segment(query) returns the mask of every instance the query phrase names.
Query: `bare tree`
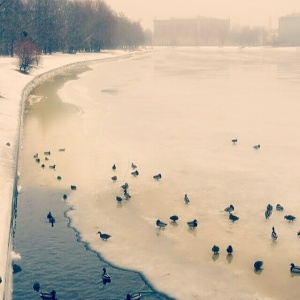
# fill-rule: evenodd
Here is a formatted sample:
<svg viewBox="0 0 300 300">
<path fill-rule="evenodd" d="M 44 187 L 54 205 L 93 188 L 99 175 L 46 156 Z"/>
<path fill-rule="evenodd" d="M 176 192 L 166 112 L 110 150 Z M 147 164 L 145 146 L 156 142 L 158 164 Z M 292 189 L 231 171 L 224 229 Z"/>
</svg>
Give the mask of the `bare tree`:
<svg viewBox="0 0 300 300">
<path fill-rule="evenodd" d="M 35 64 L 39 64 L 38 63 L 40 59 L 40 50 L 39 52 L 37 48 L 30 40 L 26 39 L 22 40 L 17 44 L 16 49 L 16 54 L 18 58 L 18 63 L 20 72 L 27 73 L 28 73 L 29 69 Z"/>
</svg>

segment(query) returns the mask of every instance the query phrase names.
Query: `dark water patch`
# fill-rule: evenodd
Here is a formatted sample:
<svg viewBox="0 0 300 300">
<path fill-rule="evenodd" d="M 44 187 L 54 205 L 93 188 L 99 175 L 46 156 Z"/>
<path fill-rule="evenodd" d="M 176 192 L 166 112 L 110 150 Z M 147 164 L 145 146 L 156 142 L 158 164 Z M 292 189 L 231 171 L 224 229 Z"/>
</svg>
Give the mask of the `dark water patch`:
<svg viewBox="0 0 300 300">
<path fill-rule="evenodd" d="M 91 250 L 88 244 L 81 241 L 80 235 L 75 229 L 71 231 L 71 221 L 66 216 L 67 205 L 62 199 L 62 195 L 68 191 L 54 190 L 48 187 L 37 187 L 26 189 L 18 196 L 18 211 L 16 222 L 14 241 L 14 251 L 21 254 L 21 260 L 16 261 L 23 271 L 13 275 L 13 298 L 18 300 L 39 299 L 38 293 L 33 290 L 33 284 L 38 280 L 42 292 L 56 290 L 58 299 L 80 299 L 85 300 L 108 299 L 124 299 L 128 293 L 141 292 L 143 299 L 171 299 L 161 294 L 157 293 L 147 284 L 142 276 L 136 272 L 123 270 L 104 261 L 99 254 Z M 105 266 L 111 278 L 111 283 L 103 284 L 101 278 L 102 270 Z M 56 222 L 52 228 L 47 218 L 49 210 L 55 218 Z"/>
</svg>

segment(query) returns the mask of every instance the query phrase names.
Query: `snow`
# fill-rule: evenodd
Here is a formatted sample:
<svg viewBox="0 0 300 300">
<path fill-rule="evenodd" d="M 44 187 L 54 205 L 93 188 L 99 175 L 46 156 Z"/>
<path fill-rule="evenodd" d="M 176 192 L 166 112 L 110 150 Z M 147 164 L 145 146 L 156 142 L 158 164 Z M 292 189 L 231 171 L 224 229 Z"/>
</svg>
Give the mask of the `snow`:
<svg viewBox="0 0 300 300">
<path fill-rule="evenodd" d="M 12 277 L 11 261 L 16 258 L 17 254 L 11 251 L 11 227 L 12 217 L 14 192 L 17 188 L 19 192 L 22 187 L 15 187 L 17 176 L 22 175 L 18 173 L 18 163 L 19 143 L 21 135 L 23 100 L 33 88 L 44 80 L 53 76 L 63 68 L 72 68 L 72 66 L 105 59 L 112 59 L 122 56 L 130 56 L 129 52 L 119 51 L 107 51 L 99 53 L 62 54 L 62 53 L 42 56 L 39 66 L 33 68 L 28 75 L 23 74 L 18 71 L 17 58 L 5 57 L 0 57 L 0 201 L 1 205 L 0 214 L 0 251 L 1 255 L 0 266 L 0 275 L 2 279 L 0 286 L 0 299 L 11 299 L 11 283 Z"/>
</svg>

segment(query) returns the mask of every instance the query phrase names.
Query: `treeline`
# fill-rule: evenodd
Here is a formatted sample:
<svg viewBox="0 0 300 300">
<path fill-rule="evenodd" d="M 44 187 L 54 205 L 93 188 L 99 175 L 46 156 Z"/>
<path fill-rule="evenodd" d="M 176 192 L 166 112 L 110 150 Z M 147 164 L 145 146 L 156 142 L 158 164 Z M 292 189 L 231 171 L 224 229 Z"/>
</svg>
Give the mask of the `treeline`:
<svg viewBox="0 0 300 300">
<path fill-rule="evenodd" d="M 0 55 L 8 55 L 13 56 L 16 48 L 19 42 L 25 39 L 29 40 L 44 54 L 60 51 L 71 53 L 75 53 L 79 51 L 98 52 L 103 49 L 126 48 L 132 48 L 144 44 L 146 34 L 139 22 L 131 21 L 124 15 L 115 13 L 103 0 L 4 0 L 0 0 Z"/>
</svg>

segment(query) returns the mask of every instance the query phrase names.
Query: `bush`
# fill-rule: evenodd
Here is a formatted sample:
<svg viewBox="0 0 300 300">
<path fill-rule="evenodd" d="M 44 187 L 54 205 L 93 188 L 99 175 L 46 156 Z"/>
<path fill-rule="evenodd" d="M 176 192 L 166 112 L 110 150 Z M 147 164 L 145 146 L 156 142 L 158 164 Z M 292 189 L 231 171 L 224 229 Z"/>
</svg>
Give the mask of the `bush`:
<svg viewBox="0 0 300 300">
<path fill-rule="evenodd" d="M 16 54 L 18 57 L 18 62 L 20 72 L 27 73 L 34 63 L 38 65 L 40 58 L 40 52 L 36 46 L 29 40 L 21 40 L 18 44 L 16 48 Z"/>
</svg>

